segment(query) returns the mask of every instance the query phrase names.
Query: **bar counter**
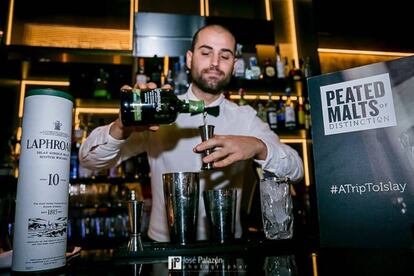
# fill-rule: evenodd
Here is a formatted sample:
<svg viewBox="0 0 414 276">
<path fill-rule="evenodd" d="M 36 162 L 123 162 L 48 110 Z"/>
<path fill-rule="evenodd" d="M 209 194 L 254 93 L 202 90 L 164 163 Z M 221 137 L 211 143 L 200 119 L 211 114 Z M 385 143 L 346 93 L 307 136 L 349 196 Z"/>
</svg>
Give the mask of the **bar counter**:
<svg viewBox="0 0 414 276">
<path fill-rule="evenodd" d="M 414 249 L 366 249 L 324 248 L 312 249 L 307 243 L 290 240 L 274 241 L 259 239 L 250 239 L 248 240 L 239 240 L 225 244 L 213 244 L 209 242 L 200 242 L 187 246 L 174 245 L 166 243 L 160 243 L 148 242 L 144 243 L 144 252 L 129 253 L 123 248 L 115 249 L 81 250 L 80 254 L 69 259 L 65 268 L 54 272 L 49 275 L 207 275 L 300 275 L 382 275 L 393 276 L 414 275 Z M 13 275 L 9 269 L 0 270 L 0 275 Z"/>
</svg>

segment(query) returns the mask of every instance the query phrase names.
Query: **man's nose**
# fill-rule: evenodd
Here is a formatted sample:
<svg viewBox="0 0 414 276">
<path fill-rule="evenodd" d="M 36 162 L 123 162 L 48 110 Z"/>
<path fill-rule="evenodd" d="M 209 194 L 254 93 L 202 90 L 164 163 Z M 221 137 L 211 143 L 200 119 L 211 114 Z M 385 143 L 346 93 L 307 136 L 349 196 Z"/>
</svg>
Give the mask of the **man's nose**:
<svg viewBox="0 0 414 276">
<path fill-rule="evenodd" d="M 218 58 L 220 58 L 219 54 L 213 54 L 211 58 L 211 66 L 217 67 L 219 65 L 220 59 Z"/>
</svg>

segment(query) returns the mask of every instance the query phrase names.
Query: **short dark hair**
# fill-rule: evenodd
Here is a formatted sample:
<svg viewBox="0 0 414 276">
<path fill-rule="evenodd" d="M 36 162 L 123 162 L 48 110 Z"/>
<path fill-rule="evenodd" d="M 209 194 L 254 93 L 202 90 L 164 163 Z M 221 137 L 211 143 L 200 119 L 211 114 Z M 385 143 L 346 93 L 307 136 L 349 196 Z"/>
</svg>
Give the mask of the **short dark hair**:
<svg viewBox="0 0 414 276">
<path fill-rule="evenodd" d="M 206 25 L 197 30 L 193 36 L 192 40 L 191 49 L 190 49 L 193 53 L 194 51 L 195 45 L 198 39 L 199 33 L 203 30 L 209 28 L 219 28 L 230 34 L 233 38 L 235 42 L 234 48 L 233 51 L 235 51 L 236 45 L 237 45 L 235 36 L 234 35 L 228 28 L 218 24 L 209 24 L 207 25 Z"/>
</svg>

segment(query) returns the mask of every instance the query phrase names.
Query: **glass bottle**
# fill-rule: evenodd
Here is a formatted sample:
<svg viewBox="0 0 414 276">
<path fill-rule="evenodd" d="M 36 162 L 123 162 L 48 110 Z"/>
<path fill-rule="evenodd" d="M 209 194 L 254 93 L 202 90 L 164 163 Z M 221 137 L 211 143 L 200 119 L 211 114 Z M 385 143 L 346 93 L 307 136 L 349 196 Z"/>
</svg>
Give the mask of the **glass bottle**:
<svg viewBox="0 0 414 276">
<path fill-rule="evenodd" d="M 275 78 L 276 74 L 276 70 L 272 63 L 270 57 L 266 58 L 264 64 L 264 68 L 263 72 L 264 72 L 263 76 L 265 80 L 270 81 Z"/>
<path fill-rule="evenodd" d="M 175 73 L 175 81 L 174 79 L 175 86 L 174 93 L 178 95 L 180 95 L 186 93 L 189 87 L 188 73 L 186 69 L 185 59 L 184 56 L 180 56 L 178 65 L 176 66 Z"/>
<path fill-rule="evenodd" d="M 285 104 L 285 127 L 288 129 L 292 129 L 296 128 L 296 118 L 294 106 L 293 102 L 290 95 L 291 94 L 291 90 L 290 87 L 287 87 L 285 92 L 287 97 Z"/>
<path fill-rule="evenodd" d="M 285 125 L 285 108 L 284 103 L 282 99 L 283 98 L 280 98 L 277 105 L 277 122 L 279 127 L 279 131 L 280 129 L 284 129 Z"/>
<path fill-rule="evenodd" d="M 247 102 L 245 98 L 244 97 L 246 93 L 245 89 L 241 88 L 239 90 L 239 94 L 240 98 L 238 102 L 239 107 L 240 106 L 247 105 Z"/>
<path fill-rule="evenodd" d="M 100 68 L 99 71 L 98 75 L 95 80 L 95 88 L 93 94 L 94 98 L 99 98 L 110 99 L 111 97 L 107 87 L 108 85 L 109 74 L 102 68 Z"/>
<path fill-rule="evenodd" d="M 310 103 L 308 98 L 306 96 L 305 101 L 304 107 L 305 109 L 305 129 L 307 129 L 307 130 L 311 128 L 311 113 L 310 109 L 311 109 Z"/>
<path fill-rule="evenodd" d="M 289 77 L 290 69 L 289 63 L 288 61 L 288 57 L 285 56 L 284 61 L 284 72 L 285 78 L 288 78 Z"/>
<path fill-rule="evenodd" d="M 143 57 L 142 57 L 138 59 L 138 71 L 136 75 L 136 84 L 146 84 L 148 80 L 148 77 L 145 72 L 145 61 Z"/>
<path fill-rule="evenodd" d="M 150 77 L 151 82 L 154 82 L 158 87 L 161 85 L 161 81 L 162 73 L 163 69 L 161 63 L 159 63 L 156 56 L 153 59 L 152 71 Z"/>
<path fill-rule="evenodd" d="M 249 58 L 249 67 L 251 71 L 251 75 L 250 79 L 260 79 L 261 75 L 261 70 L 259 66 L 257 64 L 257 58 L 253 56 Z M 249 78 L 247 77 L 246 77 L 247 79 Z"/>
<path fill-rule="evenodd" d="M 285 77 L 285 65 L 280 54 L 280 47 L 278 44 L 276 47 L 276 64 L 277 78 L 282 79 L 286 78 Z"/>
<path fill-rule="evenodd" d="M 298 124 L 300 128 L 304 128 L 305 126 L 305 112 L 303 102 L 303 97 L 299 97 L 298 100 L 298 106 L 297 110 Z"/>
<path fill-rule="evenodd" d="M 272 99 L 272 94 L 270 91 L 268 94 L 268 99 L 266 107 L 267 119 L 270 129 L 275 130 L 276 130 L 278 126 L 277 121 L 277 114 L 275 105 Z"/>
<path fill-rule="evenodd" d="M 186 102 L 178 99 L 176 95 L 170 91 L 158 88 L 152 90 L 128 89 L 121 89 L 121 117 L 122 123 L 126 126 L 146 125 L 155 124 L 169 124 L 175 121 L 179 113 L 201 113 L 205 111 L 204 102 L 202 101 L 191 101 Z"/>
<path fill-rule="evenodd" d="M 257 115 L 262 121 L 267 122 L 267 111 L 265 106 L 260 102 L 258 102 L 257 105 Z"/>
<path fill-rule="evenodd" d="M 243 78 L 245 75 L 245 62 L 242 55 L 242 47 L 244 47 L 240 44 L 237 44 L 236 49 L 236 61 L 234 67 L 234 73 L 236 78 Z"/>
</svg>

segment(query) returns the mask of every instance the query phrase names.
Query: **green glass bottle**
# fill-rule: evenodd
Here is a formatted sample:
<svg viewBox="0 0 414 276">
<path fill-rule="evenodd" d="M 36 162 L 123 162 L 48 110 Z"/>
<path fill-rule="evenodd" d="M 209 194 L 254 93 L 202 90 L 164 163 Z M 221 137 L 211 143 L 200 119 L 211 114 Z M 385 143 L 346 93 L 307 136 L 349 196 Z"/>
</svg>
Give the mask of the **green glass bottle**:
<svg viewBox="0 0 414 276">
<path fill-rule="evenodd" d="M 129 89 L 121 89 L 121 107 L 121 119 L 124 126 L 133 126 L 157 124 L 168 124 L 172 123 L 176 120 L 179 113 L 201 113 L 205 111 L 204 102 L 202 101 L 183 101 L 177 98 L 177 97 L 173 92 L 159 88 L 151 90 Z"/>
</svg>

